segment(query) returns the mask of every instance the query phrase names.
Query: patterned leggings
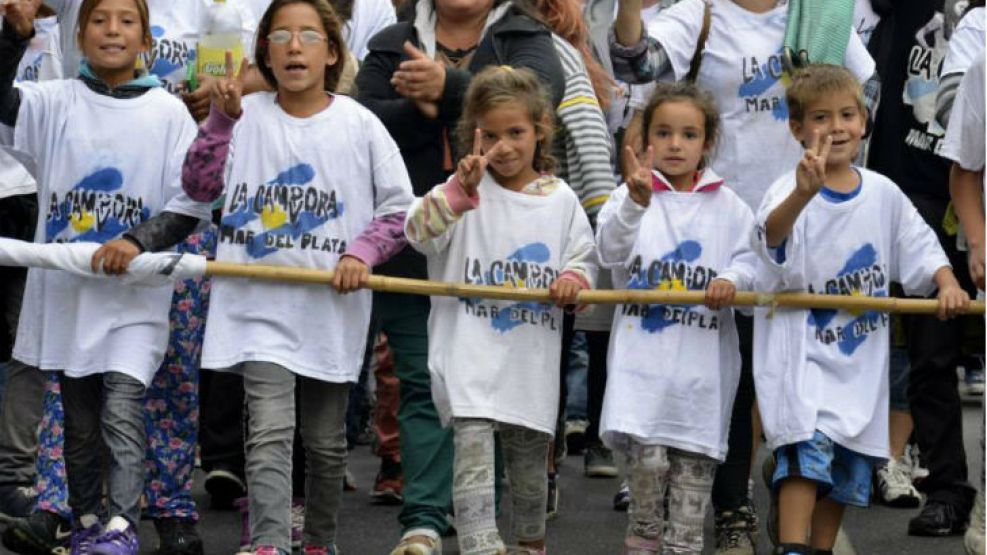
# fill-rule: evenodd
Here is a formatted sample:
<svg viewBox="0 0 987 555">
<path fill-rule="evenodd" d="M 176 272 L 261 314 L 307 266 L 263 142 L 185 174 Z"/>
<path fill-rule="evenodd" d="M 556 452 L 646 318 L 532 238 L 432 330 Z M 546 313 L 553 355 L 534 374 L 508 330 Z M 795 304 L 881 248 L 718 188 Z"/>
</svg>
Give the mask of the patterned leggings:
<svg viewBox="0 0 987 555">
<path fill-rule="evenodd" d="M 703 550 L 703 525 L 710 498 L 717 463 L 714 459 L 674 448 L 657 445 L 645 445 L 626 437 L 624 444 L 617 449 L 617 461 L 628 481 L 631 498 L 628 514 L 629 521 L 625 541 L 626 546 L 638 552 L 649 552 L 671 554 L 700 554 Z M 668 515 L 664 514 L 666 490 L 668 494 Z"/>
<path fill-rule="evenodd" d="M 512 529 L 516 541 L 533 542 L 545 537 L 545 507 L 547 492 L 545 472 L 550 435 L 518 426 L 481 419 L 456 419 L 453 423 L 455 452 L 453 474 L 453 500 L 460 551 L 464 555 L 487 555 L 504 552 L 505 545 L 497 529 L 495 499 L 494 430 L 499 431 L 511 491 L 513 520 Z"/>
</svg>

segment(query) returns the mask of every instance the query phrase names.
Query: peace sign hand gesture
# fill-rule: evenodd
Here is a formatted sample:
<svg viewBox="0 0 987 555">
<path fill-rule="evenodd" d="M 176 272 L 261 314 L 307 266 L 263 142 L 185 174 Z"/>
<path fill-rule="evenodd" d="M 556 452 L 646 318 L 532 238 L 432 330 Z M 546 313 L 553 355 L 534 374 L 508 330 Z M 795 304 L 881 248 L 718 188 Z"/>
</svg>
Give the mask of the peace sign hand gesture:
<svg viewBox="0 0 987 555">
<path fill-rule="evenodd" d="M 627 171 L 625 178 L 630 198 L 639 205 L 645 208 L 649 206 L 652 194 L 652 171 L 654 160 L 654 152 L 653 147 L 649 146 L 644 154 L 643 165 L 629 145 L 624 151 L 625 167 Z"/>
<path fill-rule="evenodd" d="M 473 149 L 472 153 L 461 159 L 457 167 L 456 176 L 464 192 L 467 196 L 472 197 L 476 192 L 479 184 L 485 172 L 489 158 L 497 154 L 502 147 L 502 143 L 498 141 L 486 154 L 482 153 L 481 142 L 481 132 L 478 127 L 474 133 Z"/>
<path fill-rule="evenodd" d="M 826 163 L 832 143 L 832 136 L 828 134 L 820 147 L 820 133 L 817 129 L 812 135 L 810 142 L 804 154 L 797 167 L 796 174 L 796 187 L 799 192 L 810 198 L 816 194 L 824 184 L 826 179 Z"/>
<path fill-rule="evenodd" d="M 212 85 L 211 93 L 212 103 L 232 119 L 238 119 L 242 112 L 241 105 L 246 73 L 249 63 L 246 59 L 242 60 L 238 72 L 234 65 L 232 52 L 226 51 L 226 76 L 215 80 Z"/>
</svg>

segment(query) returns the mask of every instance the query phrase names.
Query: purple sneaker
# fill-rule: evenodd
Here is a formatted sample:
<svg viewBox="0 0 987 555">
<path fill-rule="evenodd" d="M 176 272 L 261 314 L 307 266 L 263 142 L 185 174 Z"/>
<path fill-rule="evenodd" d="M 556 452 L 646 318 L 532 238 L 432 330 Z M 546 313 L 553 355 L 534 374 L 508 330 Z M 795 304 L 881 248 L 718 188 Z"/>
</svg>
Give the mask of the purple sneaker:
<svg viewBox="0 0 987 555">
<path fill-rule="evenodd" d="M 291 515 L 291 541 L 292 549 L 301 549 L 303 541 L 304 520 L 305 510 L 304 498 L 296 498 L 292 500 Z"/>
<path fill-rule="evenodd" d="M 121 517 L 114 517 L 111 521 L 106 530 L 92 541 L 90 552 L 93 555 L 138 555 L 138 537 L 134 526 L 128 522 L 126 524 L 115 522 Z"/>
<path fill-rule="evenodd" d="M 71 555 L 90 555 L 93 541 L 102 533 L 102 526 L 97 522 L 87 528 L 80 526 L 74 529 L 71 536 Z"/>
</svg>

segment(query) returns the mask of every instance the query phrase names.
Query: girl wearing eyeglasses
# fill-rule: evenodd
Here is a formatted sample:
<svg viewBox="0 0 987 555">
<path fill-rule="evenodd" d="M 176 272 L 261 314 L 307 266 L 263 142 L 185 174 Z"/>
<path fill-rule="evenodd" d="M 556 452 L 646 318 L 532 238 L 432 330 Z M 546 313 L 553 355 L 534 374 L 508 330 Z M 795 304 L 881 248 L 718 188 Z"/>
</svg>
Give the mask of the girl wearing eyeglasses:
<svg viewBox="0 0 987 555">
<path fill-rule="evenodd" d="M 412 199 L 410 182 L 397 147 L 377 118 L 350 98 L 331 94 L 346 64 L 339 19 L 326 0 L 274 0 L 260 21 L 255 56 L 257 67 L 274 92 L 257 93 L 242 99 L 243 71 L 234 77 L 233 59 L 227 59 L 227 77 L 212 85 L 212 109 L 188 155 L 183 172 L 183 187 L 194 200 L 212 201 L 226 190 L 216 260 L 252 264 L 335 269 L 334 292 L 321 285 L 290 285 L 216 278 L 212 284 L 210 313 L 203 346 L 202 366 L 242 374 L 249 417 L 246 446 L 246 462 L 252 549 L 246 553 L 271 555 L 291 553 L 291 456 L 297 398 L 308 476 L 303 548 L 305 555 L 335 554 L 336 517 L 343 488 L 346 451 L 344 423 L 349 386 L 358 378 L 370 315 L 370 291 L 353 292 L 366 282 L 370 268 L 404 247 L 403 219 Z M 104 266 L 123 272 L 133 251 L 119 241 L 106 248 Z"/>
</svg>

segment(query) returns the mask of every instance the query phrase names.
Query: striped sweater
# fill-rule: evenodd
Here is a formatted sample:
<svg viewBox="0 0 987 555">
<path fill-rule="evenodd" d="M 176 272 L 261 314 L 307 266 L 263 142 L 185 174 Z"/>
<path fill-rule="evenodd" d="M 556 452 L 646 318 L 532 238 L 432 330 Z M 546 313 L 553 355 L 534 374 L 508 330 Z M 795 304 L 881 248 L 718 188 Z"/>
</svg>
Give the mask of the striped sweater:
<svg viewBox="0 0 987 555">
<path fill-rule="evenodd" d="M 558 124 L 555 145 L 555 153 L 560 162 L 556 174 L 565 180 L 577 195 L 583 208 L 592 221 L 616 186 L 612 161 L 612 144 L 605 118 L 598 102 L 584 63 L 578 50 L 562 38 L 553 34 L 553 41 L 562 65 L 565 79 L 564 97 L 557 109 Z"/>
</svg>

